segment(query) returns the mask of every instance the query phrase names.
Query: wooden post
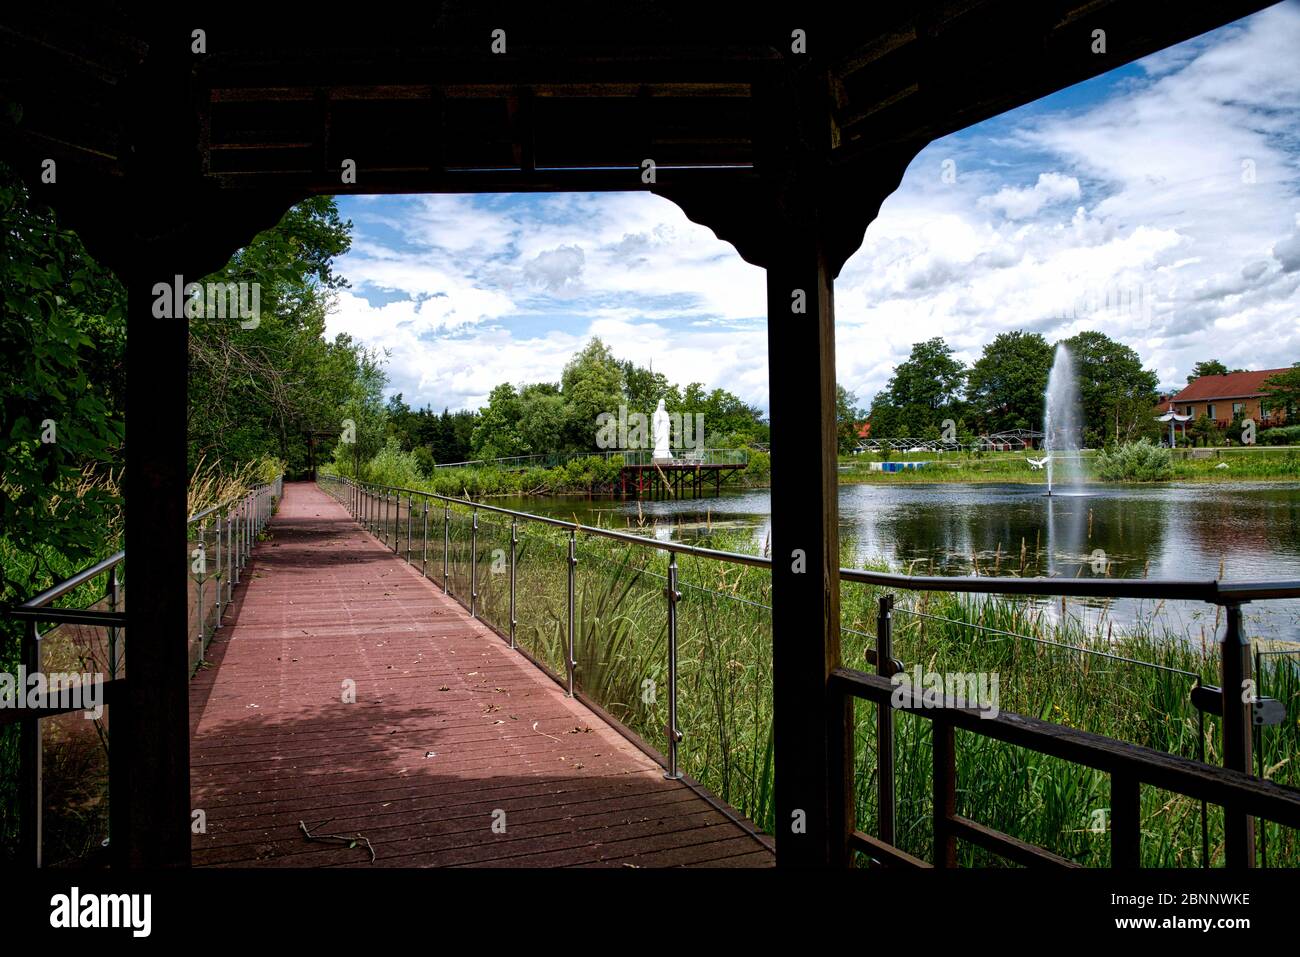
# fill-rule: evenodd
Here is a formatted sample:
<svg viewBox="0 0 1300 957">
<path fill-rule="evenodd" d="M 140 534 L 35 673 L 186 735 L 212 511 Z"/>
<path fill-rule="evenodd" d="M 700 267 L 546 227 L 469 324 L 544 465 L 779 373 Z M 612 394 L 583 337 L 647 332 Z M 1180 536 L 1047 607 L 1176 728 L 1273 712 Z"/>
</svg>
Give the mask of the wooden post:
<svg viewBox="0 0 1300 957">
<path fill-rule="evenodd" d="M 125 478 L 125 546 L 130 567 L 128 640 L 131 651 L 126 702 L 113 704 L 110 800 L 114 862 L 135 867 L 188 866 L 190 859 L 190 792 L 188 698 L 189 652 L 182 638 L 188 630 L 188 596 L 185 582 L 187 527 L 187 319 L 154 317 L 154 283 L 171 283 L 181 270 L 151 257 L 140 257 L 124 277 L 128 293 L 126 403 L 128 430 Z"/>
<path fill-rule="evenodd" d="M 955 732 L 952 724 L 936 716 L 932 723 L 933 794 L 932 799 L 932 812 L 934 848 L 933 863 L 936 868 L 957 868 L 956 837 L 951 823 L 956 813 L 956 781 Z"/>
<path fill-rule="evenodd" d="M 1138 869 L 1141 865 L 1141 791 L 1138 779 L 1128 774 L 1116 772 L 1111 774 L 1111 806 L 1110 811 L 1111 857 L 1111 869 Z"/>
<path fill-rule="evenodd" d="M 1239 603 L 1226 605 L 1226 628 L 1221 644 L 1221 662 L 1223 757 L 1224 767 L 1251 775 L 1252 739 L 1252 707 L 1249 699 L 1253 698 L 1251 644 L 1242 627 L 1242 610 Z M 1254 867 L 1256 862 L 1255 820 L 1234 807 L 1224 807 L 1225 864 L 1230 868 L 1240 869 Z"/>
<path fill-rule="evenodd" d="M 800 70 L 794 64 L 790 75 L 759 84 L 755 166 L 762 172 L 761 184 L 730 189 L 657 188 L 694 219 L 733 243 L 747 261 L 767 268 L 768 341 L 772 459 L 771 468 L 774 793 L 777 864 L 782 867 L 844 866 L 848 863 L 847 828 L 853 817 L 851 706 L 828 689 L 829 673 L 840 664 L 838 481 L 833 281 L 843 263 L 860 244 L 866 227 L 923 143 L 901 143 L 881 150 L 872 162 L 849 175 L 825 162 L 834 139 L 826 74 Z"/>
<path fill-rule="evenodd" d="M 851 760 L 844 760 L 853 736 L 846 726 L 852 712 L 842 696 L 828 697 L 827 678 L 840 661 L 838 491 L 832 276 L 819 238 L 812 229 L 791 229 L 774 249 L 767 272 L 768 340 L 772 445 L 781 451 L 772 461 L 771 492 L 772 530 L 772 603 L 775 789 L 777 861 L 782 867 L 843 866 L 847 861 L 847 823 L 851 818 Z"/>
</svg>

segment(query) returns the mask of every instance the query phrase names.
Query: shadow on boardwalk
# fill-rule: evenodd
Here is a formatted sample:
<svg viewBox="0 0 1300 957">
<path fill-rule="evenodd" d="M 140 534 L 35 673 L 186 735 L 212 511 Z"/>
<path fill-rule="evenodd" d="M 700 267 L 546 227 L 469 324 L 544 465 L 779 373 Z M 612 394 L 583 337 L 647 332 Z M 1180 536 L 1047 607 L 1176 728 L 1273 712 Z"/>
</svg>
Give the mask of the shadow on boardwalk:
<svg viewBox="0 0 1300 957">
<path fill-rule="evenodd" d="M 288 485 L 269 540 L 258 545 L 246 573 L 251 579 L 227 619 L 191 689 L 193 805 L 206 815 L 206 832 L 193 837 L 194 864 L 224 866 L 668 866 L 771 866 L 771 846 L 684 783 L 665 780 L 661 768 L 585 707 L 575 701 L 457 604 L 352 522 L 344 509 L 312 484 Z M 320 834 L 363 836 L 375 852 L 373 865 L 367 846 L 307 841 L 299 822 Z"/>
</svg>

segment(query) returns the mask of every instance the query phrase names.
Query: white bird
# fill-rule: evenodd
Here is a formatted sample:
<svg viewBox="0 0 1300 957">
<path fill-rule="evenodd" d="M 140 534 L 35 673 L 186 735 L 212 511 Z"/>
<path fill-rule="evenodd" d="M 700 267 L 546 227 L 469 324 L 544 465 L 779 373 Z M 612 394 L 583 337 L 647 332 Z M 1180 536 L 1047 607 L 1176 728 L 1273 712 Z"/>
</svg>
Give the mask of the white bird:
<svg viewBox="0 0 1300 957">
<path fill-rule="evenodd" d="M 1229 468 L 1229 464 L 1225 462 L 1221 462 L 1214 467 L 1217 469 L 1225 469 Z"/>
<path fill-rule="evenodd" d="M 1038 460 L 1027 458 L 1026 459 L 1032 470 L 1041 470 L 1050 460 L 1050 456 L 1037 459 Z"/>
</svg>

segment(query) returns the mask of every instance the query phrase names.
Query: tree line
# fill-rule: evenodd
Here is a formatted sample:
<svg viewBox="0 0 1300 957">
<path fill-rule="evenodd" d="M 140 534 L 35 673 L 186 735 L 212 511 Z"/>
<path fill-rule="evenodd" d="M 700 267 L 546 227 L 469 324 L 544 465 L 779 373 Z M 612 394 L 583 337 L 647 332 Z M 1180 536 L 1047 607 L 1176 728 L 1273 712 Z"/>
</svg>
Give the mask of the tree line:
<svg viewBox="0 0 1300 957">
<path fill-rule="evenodd" d="M 854 394 L 841 390 L 841 447 L 850 447 L 858 440 L 854 423 L 870 420 L 870 438 L 940 438 L 946 421 L 954 422 L 959 439 L 1017 429 L 1042 431 L 1045 393 L 1057 346 L 1039 334 L 1017 330 L 996 335 L 970 367 L 963 364 L 941 337 L 914 344 L 906 361 L 899 363 L 885 387 L 873 397 L 867 409 L 857 408 Z M 1097 331 L 1085 331 L 1059 342 L 1072 353 L 1084 425 L 1083 443 L 1092 446 L 1105 446 L 1160 435 L 1151 413 L 1159 398 L 1157 372 L 1146 368 L 1135 350 Z"/>
<path fill-rule="evenodd" d="M 769 428 L 761 410 L 721 387 L 710 390 L 697 381 L 683 386 L 670 381 L 666 374 L 617 356 L 600 338 L 594 337 L 564 365 L 559 381 L 515 384 L 504 382 L 491 389 L 487 404 L 479 410 L 435 413 L 430 407 L 412 411 L 400 393 L 384 402 L 381 375 L 362 384 L 344 412 L 356 425 L 355 442 L 340 441 L 334 455 L 341 468 L 348 472 L 390 443 L 397 450 L 414 454 L 417 463 L 425 473 L 435 464 L 556 453 L 604 451 L 598 443 L 598 418 L 603 414 L 618 415 L 620 408 L 650 416 L 662 398 L 666 411 L 703 415 L 704 433 L 701 439 L 706 447 L 739 447 L 769 440 Z"/>
</svg>

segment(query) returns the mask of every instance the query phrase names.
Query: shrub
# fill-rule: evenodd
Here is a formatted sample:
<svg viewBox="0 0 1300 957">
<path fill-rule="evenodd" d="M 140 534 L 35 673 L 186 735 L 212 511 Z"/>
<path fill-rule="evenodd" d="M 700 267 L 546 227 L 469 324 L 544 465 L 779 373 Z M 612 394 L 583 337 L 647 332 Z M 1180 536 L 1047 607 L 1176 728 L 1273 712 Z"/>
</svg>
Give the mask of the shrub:
<svg viewBox="0 0 1300 957">
<path fill-rule="evenodd" d="M 1169 449 L 1152 443 L 1144 438 L 1136 442 L 1130 442 L 1112 450 L 1104 450 L 1097 456 L 1096 463 L 1097 474 L 1105 481 L 1135 481 L 1146 482 L 1167 480 L 1173 476 L 1172 457 Z"/>
<path fill-rule="evenodd" d="M 1258 436 L 1259 445 L 1285 445 L 1300 444 L 1300 425 L 1292 425 L 1267 429 L 1260 432 Z"/>
<path fill-rule="evenodd" d="M 430 476 L 434 473 L 435 462 L 430 448 L 426 446 L 418 446 L 413 451 L 416 463 L 422 475 L 426 477 Z"/>
<path fill-rule="evenodd" d="M 367 481 L 398 488 L 411 488 L 419 484 L 421 476 L 416 457 L 413 453 L 402 451 L 398 439 L 390 436 L 385 445 L 363 468 L 363 474 Z"/>
</svg>

